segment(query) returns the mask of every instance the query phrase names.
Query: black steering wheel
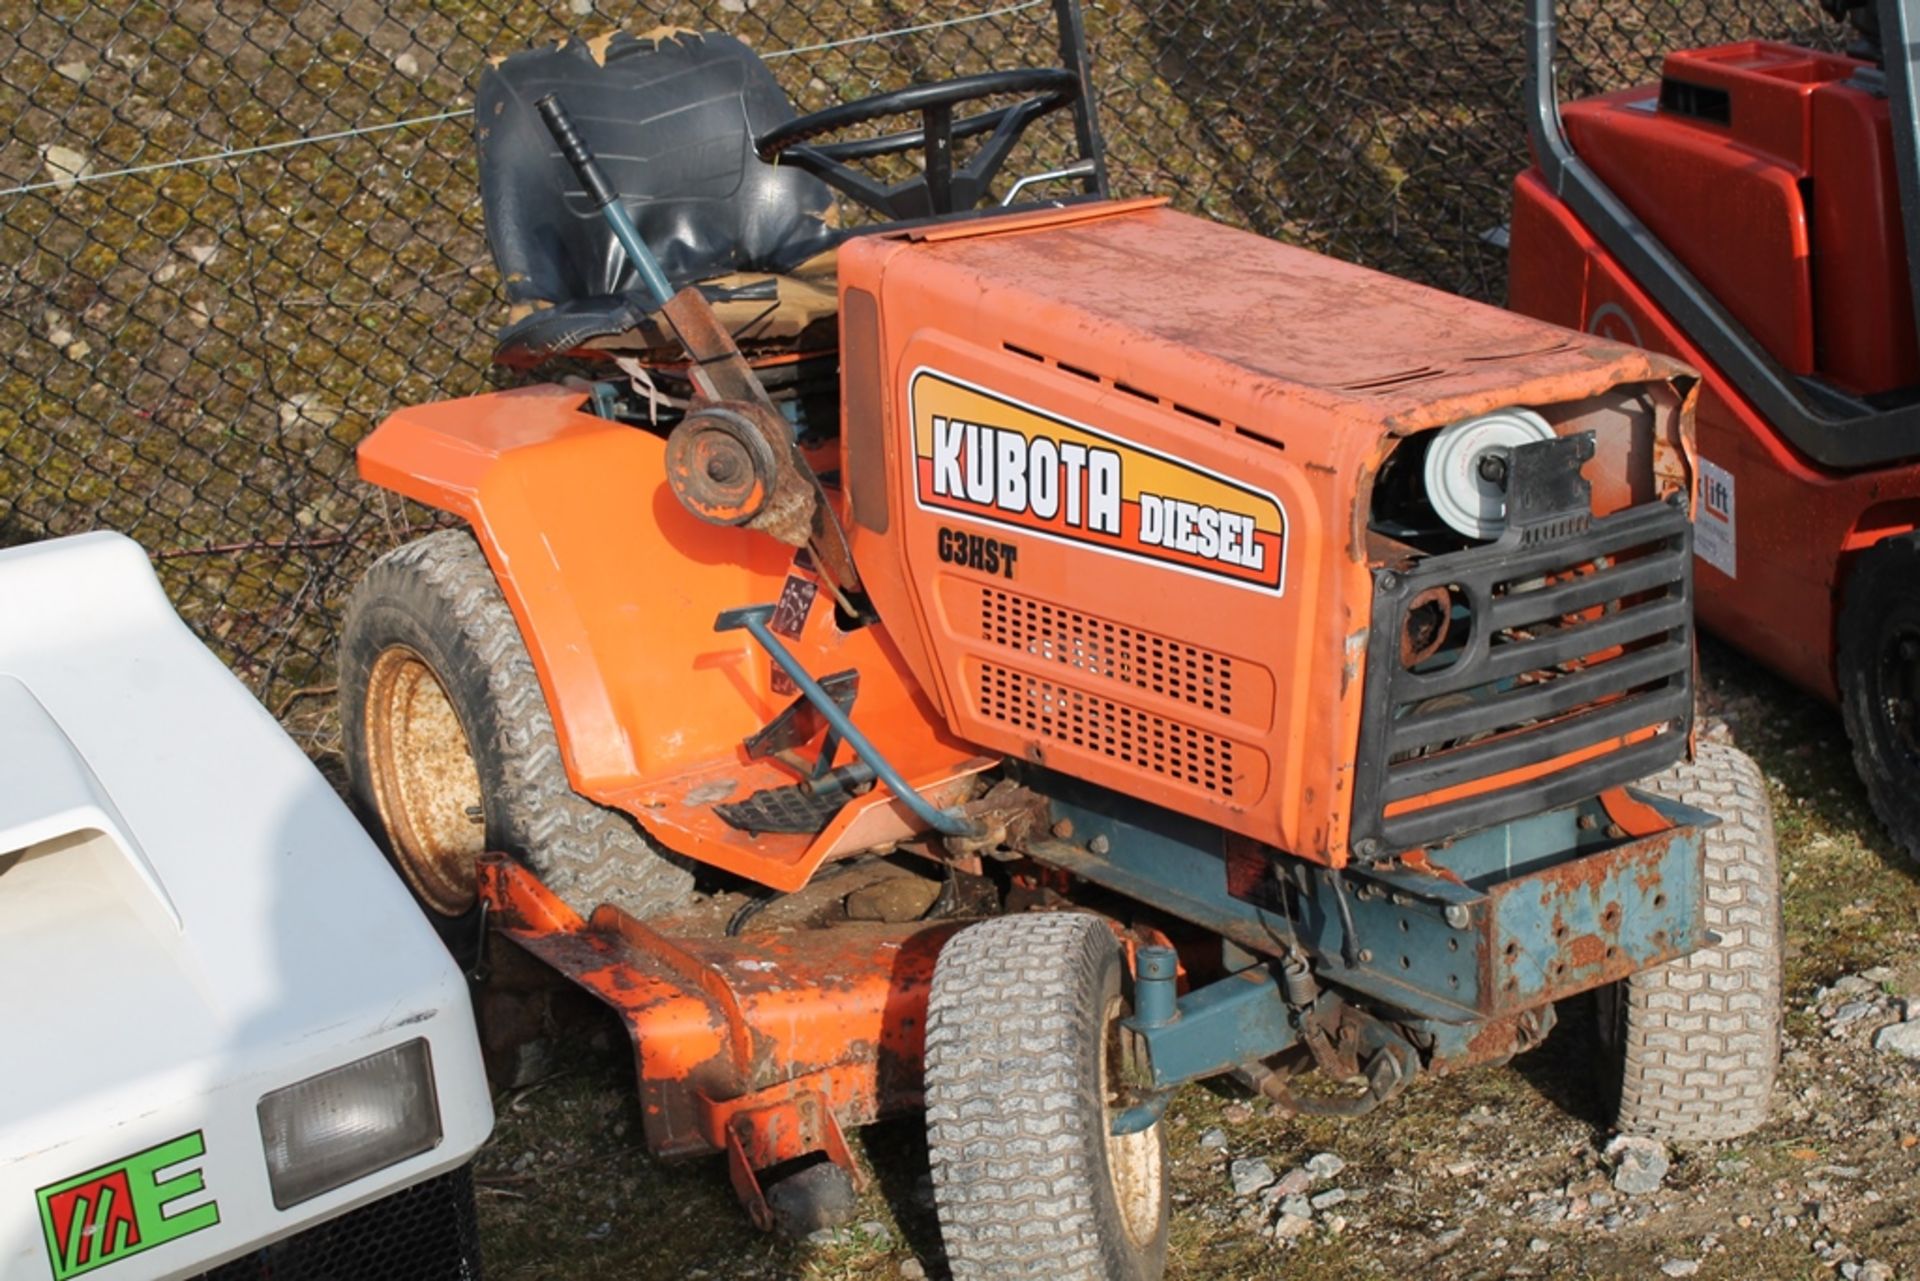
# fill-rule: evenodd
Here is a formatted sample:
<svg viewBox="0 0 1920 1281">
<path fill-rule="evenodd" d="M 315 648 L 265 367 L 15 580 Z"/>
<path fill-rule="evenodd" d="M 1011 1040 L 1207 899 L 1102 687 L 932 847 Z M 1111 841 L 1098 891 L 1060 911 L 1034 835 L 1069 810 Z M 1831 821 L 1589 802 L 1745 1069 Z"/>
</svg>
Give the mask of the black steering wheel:
<svg viewBox="0 0 1920 1281">
<path fill-rule="evenodd" d="M 802 116 L 763 134 L 755 142 L 761 160 L 787 159 L 865 205 L 898 221 L 971 210 L 983 198 L 1016 142 L 1034 121 L 1077 100 L 1082 87 L 1077 74 L 1062 68 L 1039 68 L 985 73 L 878 94 Z M 924 148 L 923 173 L 888 186 L 851 167 L 848 162 L 901 153 Z M 810 140 L 863 123 L 918 112 L 922 127 L 871 138 L 816 145 Z M 967 102 L 1013 94 L 1028 95 L 1015 104 L 955 120 L 954 108 Z M 955 171 L 952 150 L 954 141 L 990 132 L 967 165 Z"/>
</svg>

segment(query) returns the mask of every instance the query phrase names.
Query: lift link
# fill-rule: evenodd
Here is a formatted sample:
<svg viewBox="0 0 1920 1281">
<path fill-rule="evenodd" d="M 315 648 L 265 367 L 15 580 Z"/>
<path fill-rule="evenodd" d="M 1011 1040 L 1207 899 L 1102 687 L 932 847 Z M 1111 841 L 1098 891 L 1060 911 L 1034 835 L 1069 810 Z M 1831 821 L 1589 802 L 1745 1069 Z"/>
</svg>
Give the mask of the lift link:
<svg viewBox="0 0 1920 1281">
<path fill-rule="evenodd" d="M 814 679 L 768 627 L 775 606 L 763 605 L 725 611 L 716 618 L 715 631 L 745 630 L 761 645 L 829 726 L 875 774 L 879 780 L 927 826 L 945 836 L 969 838 L 985 835 L 983 825 L 955 809 L 938 809 L 913 787 L 854 723 L 832 695 Z"/>
</svg>

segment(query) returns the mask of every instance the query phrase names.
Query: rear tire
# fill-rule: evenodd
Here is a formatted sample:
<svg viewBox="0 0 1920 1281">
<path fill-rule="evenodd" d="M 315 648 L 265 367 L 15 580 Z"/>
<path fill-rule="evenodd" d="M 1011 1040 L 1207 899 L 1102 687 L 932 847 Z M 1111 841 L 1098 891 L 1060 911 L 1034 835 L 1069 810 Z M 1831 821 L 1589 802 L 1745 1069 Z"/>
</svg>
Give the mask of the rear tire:
<svg viewBox="0 0 1920 1281">
<path fill-rule="evenodd" d="M 1920 863 L 1920 539 L 1906 536 L 1887 539 L 1860 555 L 1849 575 L 1838 625 L 1836 664 L 1843 719 L 1850 740 L 1854 762 L 1879 821 L 1907 857 Z"/>
<path fill-rule="evenodd" d="M 467 530 L 446 530 L 409 543 L 380 557 L 358 584 L 347 607 L 340 647 L 340 697 L 343 743 L 352 800 L 457 958 L 469 964 L 479 945 L 473 859 L 490 849 L 515 855 L 564 901 L 584 915 L 605 901 L 643 917 L 681 903 L 693 889 L 691 870 L 654 846 L 628 815 L 598 805 L 572 791 L 545 698 L 526 646 L 485 556 Z"/>
<path fill-rule="evenodd" d="M 1764 779 L 1751 757 L 1723 743 L 1700 743 L 1695 757 L 1642 784 L 1659 795 L 1717 814 L 1722 822 L 1704 833 L 1704 924 L 1720 941 L 1600 990 L 1598 1006 L 1615 1099 L 1615 1125 L 1620 1132 L 1676 1141 L 1727 1140 L 1747 1134 L 1765 1122 L 1781 1049 L 1783 924 L 1773 824 Z"/>
<path fill-rule="evenodd" d="M 926 1046 L 926 1095 L 932 1177 L 939 1222 L 954 1280 L 1030 1277 L 1059 1281 L 1155 1281 L 1165 1271 L 1169 1207 L 1164 1125 L 1120 1139 L 1111 1135 L 1121 1045 L 1119 1021 L 1127 1012 L 1120 948 L 1102 920 L 1083 914 L 1045 913 L 997 918 L 969 927 L 946 944 L 937 961 L 929 1003 Z"/>
</svg>

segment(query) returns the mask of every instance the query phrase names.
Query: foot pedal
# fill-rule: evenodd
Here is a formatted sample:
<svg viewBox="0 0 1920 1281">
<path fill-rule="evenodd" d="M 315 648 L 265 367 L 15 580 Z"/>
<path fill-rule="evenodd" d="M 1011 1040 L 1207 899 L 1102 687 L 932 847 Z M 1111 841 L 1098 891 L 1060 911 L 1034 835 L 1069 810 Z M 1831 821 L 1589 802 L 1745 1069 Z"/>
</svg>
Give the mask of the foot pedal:
<svg viewBox="0 0 1920 1281">
<path fill-rule="evenodd" d="M 859 790 L 872 782 L 873 770 L 858 762 L 831 771 L 820 779 L 760 790 L 742 801 L 714 805 L 714 811 L 729 825 L 752 835 L 762 833 L 818 834 Z"/>
</svg>

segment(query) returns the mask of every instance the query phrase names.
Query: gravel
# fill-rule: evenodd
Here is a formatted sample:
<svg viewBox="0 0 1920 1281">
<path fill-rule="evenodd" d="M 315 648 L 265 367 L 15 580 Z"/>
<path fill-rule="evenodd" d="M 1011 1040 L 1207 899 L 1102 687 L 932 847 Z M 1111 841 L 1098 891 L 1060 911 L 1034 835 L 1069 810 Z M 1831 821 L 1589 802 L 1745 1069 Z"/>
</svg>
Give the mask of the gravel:
<svg viewBox="0 0 1920 1281">
<path fill-rule="evenodd" d="M 1232 1162 L 1229 1169 L 1229 1177 L 1234 1196 L 1242 1198 L 1252 1197 L 1275 1182 L 1276 1177 L 1268 1162 L 1261 1158 L 1239 1158 Z"/>
<path fill-rule="evenodd" d="M 1897 1274 L 1891 1265 L 1876 1259 L 1870 1259 L 1860 1263 L 1843 1263 L 1838 1270 L 1844 1281 L 1895 1281 Z"/>
<path fill-rule="evenodd" d="M 1331 1152 L 1321 1152 L 1310 1158 L 1305 1165 L 1306 1172 L 1316 1180 L 1325 1180 L 1338 1176 L 1348 1165 L 1344 1159 Z"/>
<path fill-rule="evenodd" d="M 1608 1144 L 1604 1154 L 1615 1166 L 1612 1182 L 1617 1191 L 1630 1196 L 1647 1196 L 1660 1191 L 1671 1164 L 1666 1148 L 1659 1141 L 1639 1136 L 1621 1135 Z"/>
<path fill-rule="evenodd" d="M 1270 1230 L 1271 1234 L 1276 1240 L 1287 1241 L 1297 1238 L 1309 1230 L 1312 1225 L 1312 1219 L 1306 1215 L 1283 1213 L 1274 1222 Z"/>
<path fill-rule="evenodd" d="M 1885 1053 L 1892 1053 L 1909 1060 L 1920 1061 L 1920 1018 L 1885 1026 L 1876 1034 L 1873 1043 L 1875 1049 Z"/>
<path fill-rule="evenodd" d="M 1268 1195 L 1276 1197 L 1290 1197 L 1305 1193 L 1311 1188 L 1313 1181 L 1312 1177 L 1303 1167 L 1293 1167 L 1267 1190 Z"/>
</svg>

